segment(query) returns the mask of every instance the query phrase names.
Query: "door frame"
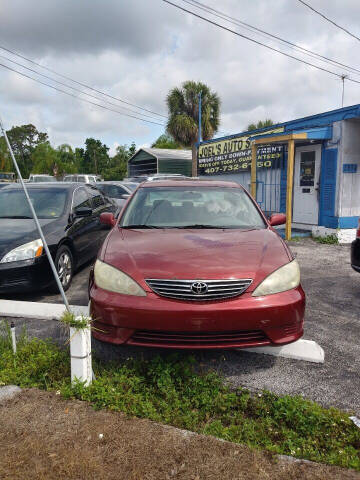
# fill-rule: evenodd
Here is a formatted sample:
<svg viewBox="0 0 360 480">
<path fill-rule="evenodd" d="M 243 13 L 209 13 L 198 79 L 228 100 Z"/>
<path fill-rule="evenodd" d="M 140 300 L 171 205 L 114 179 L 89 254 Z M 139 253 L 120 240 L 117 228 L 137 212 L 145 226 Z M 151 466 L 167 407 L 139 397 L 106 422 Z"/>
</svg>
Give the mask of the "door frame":
<svg viewBox="0 0 360 480">
<path fill-rule="evenodd" d="M 320 215 L 320 191 L 321 173 L 322 151 L 322 142 L 318 142 L 314 143 L 295 146 L 294 165 L 293 189 L 292 216 L 292 223 L 300 225 L 307 225 L 310 227 L 314 226 L 319 225 Z M 312 151 L 314 150 L 318 150 L 319 157 L 318 164 L 318 180 L 315 179 L 315 183 L 314 188 L 318 190 L 317 200 L 318 204 L 318 213 L 316 223 L 310 224 L 303 222 L 298 221 L 294 219 L 295 195 L 295 186 L 297 166 L 297 154 L 300 153 L 301 155 L 301 151 Z"/>
</svg>

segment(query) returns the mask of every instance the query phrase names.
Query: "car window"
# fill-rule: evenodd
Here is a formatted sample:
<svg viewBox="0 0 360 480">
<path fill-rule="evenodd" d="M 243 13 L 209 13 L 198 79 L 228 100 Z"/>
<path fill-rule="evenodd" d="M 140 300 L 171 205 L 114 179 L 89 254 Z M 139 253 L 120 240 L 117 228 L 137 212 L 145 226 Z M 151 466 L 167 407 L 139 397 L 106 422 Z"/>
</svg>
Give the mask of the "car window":
<svg viewBox="0 0 360 480">
<path fill-rule="evenodd" d="M 121 199 L 123 194 L 128 194 L 128 193 L 123 187 L 115 185 L 106 185 L 104 192 L 105 194 L 111 198 Z"/>
<path fill-rule="evenodd" d="M 85 189 L 83 188 L 79 188 L 74 192 L 73 199 L 73 208 L 74 212 L 77 208 L 85 207 L 87 207 L 91 208 L 91 202 L 87 193 Z"/>
<path fill-rule="evenodd" d="M 200 187 L 192 187 L 165 187 L 141 188 L 137 190 L 127 208 L 121 222 L 121 226 L 142 225 L 147 225 L 165 228 L 185 228 L 191 226 L 208 226 L 212 228 L 265 228 L 265 223 L 259 211 L 246 192 L 240 188 Z"/>
<path fill-rule="evenodd" d="M 93 206 L 94 210 L 95 209 L 106 204 L 105 200 L 102 194 L 96 189 L 89 189 L 89 194 L 90 192 L 91 199 Z"/>
<path fill-rule="evenodd" d="M 86 177 L 83 175 L 78 175 L 77 178 L 77 180 L 75 181 L 79 182 L 86 183 Z"/>
</svg>

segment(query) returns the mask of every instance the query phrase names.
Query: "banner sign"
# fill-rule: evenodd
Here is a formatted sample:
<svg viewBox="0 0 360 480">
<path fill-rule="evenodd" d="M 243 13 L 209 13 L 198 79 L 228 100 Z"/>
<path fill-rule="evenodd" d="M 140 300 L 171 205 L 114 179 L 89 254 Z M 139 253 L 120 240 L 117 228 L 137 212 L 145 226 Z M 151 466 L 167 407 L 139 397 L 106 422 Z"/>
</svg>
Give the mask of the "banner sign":
<svg viewBox="0 0 360 480">
<path fill-rule="evenodd" d="M 206 144 L 200 145 L 198 149 L 198 175 L 208 175 L 247 172 L 251 170 L 251 145 L 250 138 L 256 135 L 236 137 Z M 257 168 L 278 168 L 283 154 L 283 145 L 270 145 L 257 148 Z M 258 135 L 283 132 L 284 128 L 280 127 L 269 131 L 258 133 Z"/>
</svg>

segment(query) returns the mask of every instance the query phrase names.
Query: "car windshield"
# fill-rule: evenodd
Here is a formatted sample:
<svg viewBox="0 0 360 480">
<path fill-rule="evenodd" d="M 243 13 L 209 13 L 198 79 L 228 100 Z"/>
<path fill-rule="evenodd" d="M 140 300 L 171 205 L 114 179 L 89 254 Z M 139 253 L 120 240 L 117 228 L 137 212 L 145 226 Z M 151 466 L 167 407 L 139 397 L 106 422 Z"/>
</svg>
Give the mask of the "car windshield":
<svg viewBox="0 0 360 480">
<path fill-rule="evenodd" d="M 58 218 L 63 214 L 65 207 L 67 195 L 67 190 L 65 189 L 28 188 L 29 196 L 37 214 L 38 218 L 43 219 Z M 17 189 L 0 189 L 0 218 L 32 218 L 31 212 L 26 200 L 23 190 Z"/>
<path fill-rule="evenodd" d="M 265 228 L 265 223 L 260 213 L 246 192 L 240 188 L 220 187 L 190 187 L 151 187 L 141 188 L 135 193 L 122 218 L 120 225 L 124 228 L 217 228 L 233 228 L 242 229 Z"/>
<path fill-rule="evenodd" d="M 0 173 L 0 180 L 13 180 L 14 178 L 14 174 L 12 173 Z"/>
</svg>

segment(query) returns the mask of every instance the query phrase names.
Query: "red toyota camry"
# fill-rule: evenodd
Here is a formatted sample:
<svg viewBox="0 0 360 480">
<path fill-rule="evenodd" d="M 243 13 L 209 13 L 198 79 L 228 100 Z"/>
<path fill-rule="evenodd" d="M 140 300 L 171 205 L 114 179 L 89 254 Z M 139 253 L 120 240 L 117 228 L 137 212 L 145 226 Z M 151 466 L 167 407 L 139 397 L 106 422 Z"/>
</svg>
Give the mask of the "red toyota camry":
<svg viewBox="0 0 360 480">
<path fill-rule="evenodd" d="M 305 297 L 300 281 L 299 266 L 286 245 L 272 227 L 285 222 L 285 215 L 276 214 L 268 221 L 248 193 L 236 183 L 227 182 L 190 180 L 174 181 L 143 182 L 131 198 L 116 221 L 111 213 L 102 213 L 101 222 L 113 226 L 100 251 L 90 281 L 91 316 L 95 320 L 93 336 L 101 341 L 119 344 L 173 348 L 232 348 L 287 344 L 301 338 L 303 331 Z"/>
</svg>

